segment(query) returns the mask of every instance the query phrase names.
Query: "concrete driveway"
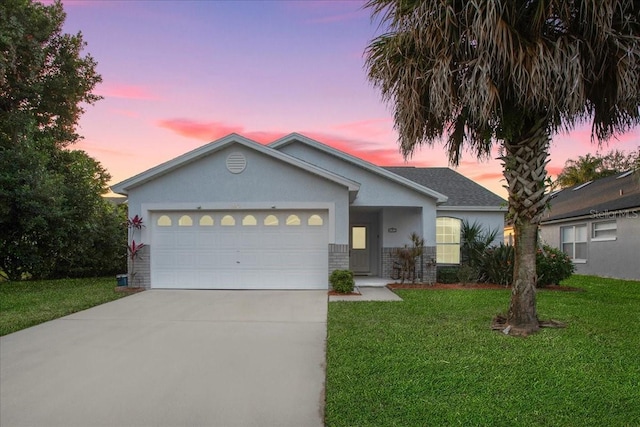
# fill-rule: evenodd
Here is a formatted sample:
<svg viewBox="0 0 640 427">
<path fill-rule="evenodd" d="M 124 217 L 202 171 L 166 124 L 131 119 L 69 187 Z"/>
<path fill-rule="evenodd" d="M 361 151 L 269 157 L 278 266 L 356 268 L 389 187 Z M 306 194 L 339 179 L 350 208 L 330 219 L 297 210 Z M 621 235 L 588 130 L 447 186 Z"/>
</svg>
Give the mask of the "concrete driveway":
<svg viewBox="0 0 640 427">
<path fill-rule="evenodd" d="M 302 427 L 323 425 L 327 291 L 184 291 L 152 290 L 137 294 L 0 338 L 0 426 L 11 426 L 291 426 Z"/>
</svg>

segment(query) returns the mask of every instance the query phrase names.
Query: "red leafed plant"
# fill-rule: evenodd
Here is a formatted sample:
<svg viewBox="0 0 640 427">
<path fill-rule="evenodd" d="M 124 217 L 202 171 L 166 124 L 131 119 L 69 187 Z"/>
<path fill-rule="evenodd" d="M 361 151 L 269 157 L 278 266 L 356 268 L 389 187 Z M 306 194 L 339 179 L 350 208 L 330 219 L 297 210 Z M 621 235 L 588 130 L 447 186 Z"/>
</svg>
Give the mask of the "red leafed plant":
<svg viewBox="0 0 640 427">
<path fill-rule="evenodd" d="M 129 230 L 129 240 L 132 242 L 127 245 L 128 256 L 131 261 L 131 271 L 130 275 L 131 283 L 134 283 L 136 277 L 135 264 L 135 260 L 141 256 L 142 249 L 145 247 L 145 243 L 136 243 L 135 238 L 135 233 L 145 227 L 144 226 L 143 218 L 137 214 L 133 217 L 127 219 L 127 227 Z"/>
<path fill-rule="evenodd" d="M 144 227 L 143 218 L 136 214 L 134 217 L 130 218 L 127 219 L 127 227 L 130 229 L 135 229 L 139 230 L 143 228 Z"/>
<path fill-rule="evenodd" d="M 135 240 L 133 240 L 127 247 L 129 255 L 129 256 L 132 261 L 138 257 L 141 251 L 141 249 L 146 245 L 143 243 L 136 244 Z"/>
</svg>

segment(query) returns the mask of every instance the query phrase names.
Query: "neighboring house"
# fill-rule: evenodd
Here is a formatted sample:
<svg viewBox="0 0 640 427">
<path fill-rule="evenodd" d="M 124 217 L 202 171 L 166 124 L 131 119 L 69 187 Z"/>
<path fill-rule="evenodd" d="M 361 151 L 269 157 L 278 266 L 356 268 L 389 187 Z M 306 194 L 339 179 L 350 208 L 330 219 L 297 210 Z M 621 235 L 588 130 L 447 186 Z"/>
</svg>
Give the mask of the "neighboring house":
<svg viewBox="0 0 640 427">
<path fill-rule="evenodd" d="M 479 221 L 488 228 L 502 228 L 505 209 L 504 200 L 448 168 L 382 168 L 294 132 L 266 146 L 234 133 L 112 186 L 113 191 L 128 197 L 129 216 L 141 215 L 146 224 L 135 240 L 145 244 L 140 258 L 135 261 L 135 272 L 130 272 L 130 284 L 155 288 L 296 289 L 328 289 L 328 274 L 335 269 L 350 269 L 357 274 L 390 277 L 396 250 L 410 243 L 410 233 L 415 232 L 425 238 L 425 253 L 417 270 L 426 281 L 435 281 L 436 258 L 443 263 L 459 263 L 460 219 Z"/>
<path fill-rule="evenodd" d="M 550 245 L 561 249 L 573 259 L 577 273 L 609 277 L 640 280 L 640 181 L 637 174 L 626 172 L 558 191 L 552 195 L 549 208 L 540 225 L 540 234 L 543 241 Z"/>
</svg>

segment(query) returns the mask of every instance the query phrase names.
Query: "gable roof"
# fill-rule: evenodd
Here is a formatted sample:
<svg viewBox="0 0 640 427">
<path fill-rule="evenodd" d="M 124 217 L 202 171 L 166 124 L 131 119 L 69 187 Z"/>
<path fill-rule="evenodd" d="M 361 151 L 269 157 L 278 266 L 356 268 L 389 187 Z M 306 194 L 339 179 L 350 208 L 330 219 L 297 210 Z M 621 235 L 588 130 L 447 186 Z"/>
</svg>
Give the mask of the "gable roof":
<svg viewBox="0 0 640 427">
<path fill-rule="evenodd" d="M 328 180 L 347 187 L 350 193 L 355 193 L 360 189 L 360 184 L 354 181 L 308 163 L 294 157 L 270 148 L 234 133 L 213 142 L 212 142 L 159 165 L 112 186 L 112 191 L 120 194 L 127 195 L 129 190 L 159 177 L 195 161 L 210 155 L 220 150 L 233 144 L 238 144 L 312 173 Z"/>
<path fill-rule="evenodd" d="M 402 176 L 419 184 L 433 189 L 437 191 L 448 195 L 448 201 L 438 208 L 456 207 L 493 208 L 500 208 L 497 210 L 506 210 L 506 201 L 497 195 L 459 173 L 447 167 L 431 167 L 427 168 L 409 167 L 385 167 L 386 170 Z"/>
<path fill-rule="evenodd" d="M 427 186 L 394 173 L 386 169 L 349 154 L 336 149 L 298 133 L 292 133 L 275 141 L 267 146 L 278 150 L 292 143 L 297 142 L 301 143 L 333 156 L 397 183 L 420 193 L 431 197 L 435 199 L 437 204 L 441 204 L 447 202 L 448 196 Z"/>
<path fill-rule="evenodd" d="M 550 201 L 550 207 L 541 223 L 582 217 L 605 213 L 612 213 L 629 210 L 640 210 L 640 181 L 637 175 L 631 172 L 626 172 L 564 189 L 552 194 Z"/>
</svg>

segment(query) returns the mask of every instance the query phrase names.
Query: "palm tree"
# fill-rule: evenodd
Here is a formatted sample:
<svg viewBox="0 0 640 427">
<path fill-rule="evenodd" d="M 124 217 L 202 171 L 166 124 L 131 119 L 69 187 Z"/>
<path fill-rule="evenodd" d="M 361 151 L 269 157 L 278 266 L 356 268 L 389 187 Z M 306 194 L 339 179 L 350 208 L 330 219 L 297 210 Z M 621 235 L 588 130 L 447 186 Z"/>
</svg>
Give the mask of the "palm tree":
<svg viewBox="0 0 640 427">
<path fill-rule="evenodd" d="M 509 198 L 509 215 L 514 224 L 516 254 L 513 285 L 507 321 L 510 333 L 524 335 L 537 331 L 539 327 L 535 299 L 537 226 L 548 199 L 546 166 L 551 136 L 587 120 L 592 122 L 592 138 L 600 143 L 640 123 L 640 3 L 632 0 L 370 0 L 366 5 L 387 32 L 372 40 L 365 52 L 369 80 L 381 91 L 382 98 L 393 106 L 395 127 L 399 135 L 400 150 L 405 157 L 411 156 L 418 146 L 433 144 L 444 139 L 451 165 L 458 165 L 464 148 L 479 157 L 489 157 L 493 144 L 499 144 Z"/>
<path fill-rule="evenodd" d="M 587 154 L 584 156 L 579 156 L 578 160 L 570 159 L 566 161 L 563 169 L 558 176 L 556 183 L 562 188 L 570 187 L 579 184 L 585 183 L 602 177 L 600 173 L 603 165 L 603 160 L 604 159 Z"/>
<path fill-rule="evenodd" d="M 636 152 L 627 153 L 623 151 L 613 150 L 606 155 L 602 155 L 598 153 L 594 156 L 590 154 L 583 156 L 579 156 L 577 160 L 571 159 L 567 160 L 563 169 L 558 176 L 555 184 L 563 188 L 569 187 L 590 181 L 624 172 L 630 170 L 637 169 L 640 161 L 640 149 Z"/>
</svg>

